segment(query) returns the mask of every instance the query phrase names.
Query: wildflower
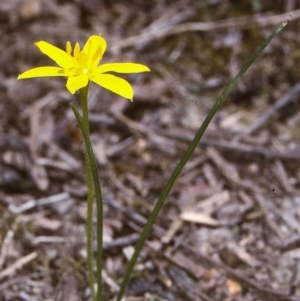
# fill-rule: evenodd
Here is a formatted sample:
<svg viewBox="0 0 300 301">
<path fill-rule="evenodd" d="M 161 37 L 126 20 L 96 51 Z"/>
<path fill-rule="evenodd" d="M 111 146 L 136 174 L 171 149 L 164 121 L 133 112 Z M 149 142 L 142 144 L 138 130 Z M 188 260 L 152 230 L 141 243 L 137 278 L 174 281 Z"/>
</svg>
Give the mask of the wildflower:
<svg viewBox="0 0 300 301">
<path fill-rule="evenodd" d="M 49 66 L 39 67 L 28 70 L 18 76 L 18 79 L 23 79 L 39 77 L 53 77 L 55 76 L 68 77 L 66 86 L 70 93 L 73 94 L 78 90 L 87 86 L 88 82 L 91 81 L 125 98 L 132 100 L 133 96 L 133 90 L 131 85 L 126 80 L 111 74 L 107 74 L 107 72 L 126 73 L 137 73 L 151 71 L 145 65 L 133 63 L 108 63 L 100 65 L 99 64 L 106 49 L 106 40 L 100 36 L 92 35 L 87 41 L 82 50 L 81 50 L 78 41 L 72 51 L 72 47 L 69 41 L 66 44 L 66 52 L 45 41 L 40 41 L 34 44 L 40 49 L 40 51 L 56 62 L 59 67 Z"/>
</svg>

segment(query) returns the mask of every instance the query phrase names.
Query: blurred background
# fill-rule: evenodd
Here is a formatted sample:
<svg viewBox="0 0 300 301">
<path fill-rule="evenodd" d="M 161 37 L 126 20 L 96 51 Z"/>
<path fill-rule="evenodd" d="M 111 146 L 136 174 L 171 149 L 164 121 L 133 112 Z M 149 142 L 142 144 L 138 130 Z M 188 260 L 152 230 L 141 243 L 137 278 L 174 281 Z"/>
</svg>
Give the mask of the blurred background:
<svg viewBox="0 0 300 301">
<path fill-rule="evenodd" d="M 148 66 L 152 72 L 124 76 L 133 86 L 135 94 L 133 103 L 95 85 L 90 84 L 89 103 L 92 141 L 99 168 L 105 204 L 104 237 L 105 242 L 104 263 L 105 301 L 113 299 L 142 227 L 169 176 L 219 95 L 254 51 L 280 23 L 289 20 L 289 24 L 271 43 L 243 77 L 209 127 L 198 148 L 173 188 L 139 261 L 127 292 L 127 300 L 300 300 L 300 173 L 299 169 L 300 151 L 299 72 L 300 68 L 299 33 L 300 3 L 295 0 L 249 0 L 241 1 L 219 0 L 155 0 L 151 1 L 133 0 L 114 1 L 104 0 L 0 0 L 0 300 L 10 301 L 61 300 L 67 301 L 90 300 L 87 276 L 85 242 L 86 196 L 82 139 L 69 106 L 71 100 L 79 107 L 79 96 L 67 93 L 65 78 L 41 78 L 17 81 L 18 74 L 33 67 L 55 64 L 40 52 L 34 43 L 43 39 L 65 50 L 66 40 L 83 46 L 89 35 L 100 34 L 109 42 L 102 62 L 138 62 Z"/>
</svg>

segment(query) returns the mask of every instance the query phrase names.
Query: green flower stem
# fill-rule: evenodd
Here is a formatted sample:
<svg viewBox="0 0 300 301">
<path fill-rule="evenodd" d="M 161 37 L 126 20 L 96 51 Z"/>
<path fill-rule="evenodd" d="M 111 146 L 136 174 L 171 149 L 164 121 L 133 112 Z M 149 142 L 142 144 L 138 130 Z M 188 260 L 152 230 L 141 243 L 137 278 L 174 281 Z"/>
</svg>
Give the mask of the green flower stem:
<svg viewBox="0 0 300 301">
<path fill-rule="evenodd" d="M 100 184 L 98 177 L 96 162 L 94 158 L 93 152 L 89 136 L 89 123 L 87 99 L 88 89 L 88 85 L 80 90 L 81 104 L 83 113 L 82 118 L 76 109 L 72 104 L 71 107 L 75 115 L 83 136 L 85 144 L 85 158 L 86 166 L 87 188 L 87 255 L 89 279 L 93 301 L 102 301 L 102 256 L 103 234 L 103 207 Z M 94 285 L 93 260 L 93 233 L 92 229 L 93 207 L 94 192 L 93 187 L 94 182 L 94 186 L 97 205 L 97 287 L 97 298 L 96 295 Z"/>
<path fill-rule="evenodd" d="M 92 299 L 94 301 L 96 301 L 96 296 L 94 284 L 93 260 L 93 229 L 92 225 L 93 215 L 93 189 L 91 169 L 89 162 L 88 154 L 85 146 L 85 155 L 86 175 L 87 197 L 87 222 L 86 226 L 87 246 L 87 254 L 88 274 L 91 291 Z M 85 88 L 80 89 L 81 104 L 83 113 L 84 124 L 89 134 L 89 127 L 88 110 L 87 101 L 88 87 L 83 87 Z"/>
<path fill-rule="evenodd" d="M 88 164 L 89 159 L 88 158 L 86 148 L 85 151 L 85 155 L 86 175 L 87 197 L 87 222 L 86 226 L 87 246 L 87 254 L 88 274 L 91 291 L 92 299 L 94 301 L 96 301 L 96 296 L 94 284 L 93 259 L 93 248 L 92 244 L 93 240 L 93 229 L 92 225 L 93 213 L 93 188 L 91 170 L 89 162 Z M 87 101 L 88 87 L 80 89 L 81 104 L 83 112 L 85 127 L 89 133 L 88 110 L 87 105 Z"/>
<path fill-rule="evenodd" d="M 170 191 L 183 168 L 194 151 L 199 142 L 216 113 L 219 109 L 230 92 L 236 85 L 238 81 L 251 65 L 257 58 L 276 35 L 286 26 L 288 22 L 284 22 L 276 29 L 273 32 L 257 49 L 242 67 L 238 74 L 231 81 L 217 100 L 215 104 L 208 114 L 185 153 L 171 175 L 162 191 L 156 204 L 148 219 L 148 220 L 136 245 L 134 253 L 126 268 L 125 272 L 116 301 L 121 301 L 133 270 L 144 243 L 148 236 L 157 216 L 161 209 Z"/>
</svg>

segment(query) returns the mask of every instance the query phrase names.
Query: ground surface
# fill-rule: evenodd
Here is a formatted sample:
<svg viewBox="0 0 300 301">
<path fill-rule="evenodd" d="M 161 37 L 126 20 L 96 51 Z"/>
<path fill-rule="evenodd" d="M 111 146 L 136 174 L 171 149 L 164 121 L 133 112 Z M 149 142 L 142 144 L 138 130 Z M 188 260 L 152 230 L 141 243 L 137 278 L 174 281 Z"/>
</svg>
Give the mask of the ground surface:
<svg viewBox="0 0 300 301">
<path fill-rule="evenodd" d="M 145 63 L 152 73 L 126 76 L 135 89 L 134 103 L 129 102 L 94 85 L 90 89 L 91 130 L 105 199 L 105 247 L 104 258 L 105 300 L 113 300 L 129 257 L 145 220 L 170 174 L 222 90 L 257 46 L 282 22 L 289 18 L 290 24 L 272 42 L 230 95 L 178 180 L 157 220 L 156 225 L 142 253 L 127 292 L 127 300 L 300 300 L 300 135 L 299 86 L 300 70 L 299 1 L 261 1 L 131 0 L 125 1 L 12 0 L 0 2 L 0 32 L 1 36 L 0 59 L 0 213 L 0 301 L 37 300 L 73 301 L 90 300 L 86 269 L 85 235 L 86 197 L 82 142 L 68 103 L 73 100 L 78 105 L 78 94 L 73 97 L 65 90 L 65 79 L 58 78 L 15 81 L 19 73 L 31 67 L 52 64 L 34 45 L 36 41 L 45 40 L 63 48 L 67 40 L 83 44 L 90 35 L 100 33 L 108 40 L 108 50 L 103 61 L 129 61 Z"/>
</svg>

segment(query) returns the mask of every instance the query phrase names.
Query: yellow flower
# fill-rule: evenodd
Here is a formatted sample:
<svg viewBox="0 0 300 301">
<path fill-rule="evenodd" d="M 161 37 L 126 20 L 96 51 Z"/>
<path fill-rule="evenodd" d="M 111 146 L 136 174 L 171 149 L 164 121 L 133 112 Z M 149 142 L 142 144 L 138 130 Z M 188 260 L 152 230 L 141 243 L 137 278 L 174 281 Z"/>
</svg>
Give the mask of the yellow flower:
<svg viewBox="0 0 300 301">
<path fill-rule="evenodd" d="M 133 96 L 133 90 L 131 86 L 126 80 L 111 74 L 107 74 L 107 72 L 126 73 L 137 73 L 150 71 L 148 67 L 142 64 L 130 63 L 108 63 L 100 65 L 99 64 L 106 49 L 106 40 L 100 36 L 92 35 L 87 41 L 82 50 L 81 50 L 78 42 L 76 43 L 72 54 L 72 47 L 69 41 L 66 44 L 66 52 L 56 47 L 49 43 L 41 41 L 34 44 L 46 55 L 56 62 L 59 67 L 47 66 L 34 68 L 24 72 L 18 76 L 18 79 L 24 79 L 38 77 L 49 77 L 59 76 L 68 77 L 66 86 L 70 93 L 74 94 L 78 90 L 87 86 L 88 82 L 91 81 L 125 98 L 132 100 Z"/>
</svg>

